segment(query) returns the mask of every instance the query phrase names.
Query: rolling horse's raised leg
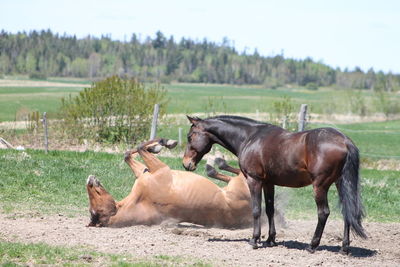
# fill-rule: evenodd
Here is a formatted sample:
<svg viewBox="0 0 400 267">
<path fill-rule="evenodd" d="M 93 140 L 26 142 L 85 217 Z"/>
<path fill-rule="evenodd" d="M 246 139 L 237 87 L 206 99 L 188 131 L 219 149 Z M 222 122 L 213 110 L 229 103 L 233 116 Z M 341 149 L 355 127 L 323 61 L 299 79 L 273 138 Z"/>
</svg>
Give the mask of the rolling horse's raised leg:
<svg viewBox="0 0 400 267">
<path fill-rule="evenodd" d="M 156 139 L 143 143 L 137 147 L 137 150 L 140 155 L 148 168 L 150 173 L 152 173 L 162 168 L 170 168 L 165 163 L 160 160 L 153 154 L 151 153 L 157 153 L 161 150 L 160 146 L 164 146 L 168 148 L 173 148 L 176 144 L 177 142 L 172 140 L 164 139 Z M 171 142 L 175 142 L 172 145 Z"/>
<path fill-rule="evenodd" d="M 307 249 L 309 252 L 314 253 L 316 248 L 317 248 L 320 243 L 321 237 L 328 217 L 330 213 L 327 196 L 328 191 L 324 188 L 314 185 L 314 190 L 315 200 L 317 205 L 318 215 L 318 223 L 313 237 L 311 243 Z"/>
<path fill-rule="evenodd" d="M 141 174 L 143 174 L 146 168 L 146 166 L 142 163 L 136 160 L 135 159 L 138 154 L 137 152 L 135 152 L 129 151 L 125 153 L 125 162 L 128 164 L 135 175 L 136 177 L 140 177 Z"/>
<path fill-rule="evenodd" d="M 237 175 L 241 172 L 240 169 L 232 167 L 233 166 L 228 165 L 226 161 L 222 158 L 218 157 L 215 158 L 215 163 L 218 167 L 219 169 L 227 171 L 233 173 Z"/>
<path fill-rule="evenodd" d="M 268 218 L 269 228 L 269 233 L 268 237 L 267 242 L 266 241 L 267 246 L 275 246 L 277 245 L 275 240 L 276 234 L 275 226 L 274 221 L 274 185 L 272 184 L 264 184 L 263 188 L 264 190 L 264 195 L 266 207 L 266 213 Z"/>
<path fill-rule="evenodd" d="M 261 193 L 262 189 L 262 181 L 248 176 L 247 178 L 247 182 L 250 190 L 252 202 L 252 210 L 254 222 L 253 227 L 253 236 L 249 243 L 253 248 L 253 249 L 257 249 L 258 247 L 257 242 L 260 241 L 261 231 L 261 201 L 262 197 Z"/>
<path fill-rule="evenodd" d="M 145 142 L 138 146 L 138 148 L 134 150 L 128 151 L 125 154 L 125 160 L 137 177 L 141 174 L 147 169 L 151 172 L 155 171 L 160 168 L 168 166 L 150 153 L 159 153 L 162 147 L 166 147 L 170 149 L 176 146 L 177 142 L 173 140 L 163 139 L 156 139 L 149 141 Z M 139 153 L 146 165 L 146 166 L 139 162 L 133 159 L 137 154 L 135 153 Z"/>
<path fill-rule="evenodd" d="M 215 159 L 214 161 L 211 157 L 207 159 L 206 168 L 206 170 L 207 176 L 213 178 L 229 183 L 232 177 L 219 173 L 214 167 Z"/>
</svg>

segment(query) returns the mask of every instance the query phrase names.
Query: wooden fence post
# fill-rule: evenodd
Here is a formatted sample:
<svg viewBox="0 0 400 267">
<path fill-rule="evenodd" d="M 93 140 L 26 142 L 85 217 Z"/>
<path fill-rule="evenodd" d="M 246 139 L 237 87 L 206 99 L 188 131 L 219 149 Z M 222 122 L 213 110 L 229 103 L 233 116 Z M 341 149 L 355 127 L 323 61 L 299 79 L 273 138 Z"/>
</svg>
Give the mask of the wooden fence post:
<svg viewBox="0 0 400 267">
<path fill-rule="evenodd" d="M 47 119 L 47 115 L 45 111 L 43 114 L 43 118 L 44 134 L 44 140 L 45 152 L 47 155 L 48 151 L 48 132 Z"/>
<path fill-rule="evenodd" d="M 181 146 L 182 146 L 182 129 L 180 126 L 178 129 L 178 145 Z"/>
<path fill-rule="evenodd" d="M 282 128 L 285 129 L 287 128 L 287 116 L 284 116 L 282 120 Z"/>
<path fill-rule="evenodd" d="M 157 127 L 157 123 L 159 111 L 159 104 L 155 104 L 154 107 L 152 123 L 151 127 L 150 140 L 152 140 L 156 137 Z"/>
<path fill-rule="evenodd" d="M 298 130 L 299 132 L 304 130 L 305 129 L 306 121 L 307 108 L 307 104 L 302 104 L 300 109 L 298 125 Z"/>
</svg>

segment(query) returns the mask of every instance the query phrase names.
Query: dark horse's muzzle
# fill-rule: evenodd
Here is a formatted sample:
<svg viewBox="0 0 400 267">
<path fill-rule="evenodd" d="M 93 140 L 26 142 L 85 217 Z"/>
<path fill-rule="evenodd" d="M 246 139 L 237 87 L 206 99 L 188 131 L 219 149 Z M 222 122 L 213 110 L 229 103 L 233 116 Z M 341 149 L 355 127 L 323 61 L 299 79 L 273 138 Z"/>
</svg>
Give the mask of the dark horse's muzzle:
<svg viewBox="0 0 400 267">
<path fill-rule="evenodd" d="M 196 170 L 197 165 L 192 159 L 184 157 L 183 160 L 183 167 L 188 171 L 192 171 Z"/>
</svg>

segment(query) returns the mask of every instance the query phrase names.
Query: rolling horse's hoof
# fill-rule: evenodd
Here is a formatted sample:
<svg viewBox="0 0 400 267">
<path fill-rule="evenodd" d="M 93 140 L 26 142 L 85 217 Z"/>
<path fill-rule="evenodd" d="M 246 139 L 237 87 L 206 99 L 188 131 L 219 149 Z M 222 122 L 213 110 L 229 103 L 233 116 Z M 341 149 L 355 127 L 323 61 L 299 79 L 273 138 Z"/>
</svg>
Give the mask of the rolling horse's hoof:
<svg viewBox="0 0 400 267">
<path fill-rule="evenodd" d="M 124 155 L 124 159 L 125 161 L 129 161 L 132 154 L 132 151 L 126 151 Z"/>
<path fill-rule="evenodd" d="M 160 143 L 160 145 L 164 146 L 169 149 L 173 149 L 178 143 L 179 142 L 175 140 L 162 138 L 159 143 Z"/>
<path fill-rule="evenodd" d="M 155 154 L 157 154 L 162 150 L 163 146 L 158 144 L 154 144 L 156 145 L 151 146 L 150 145 L 147 149 L 148 152 Z"/>
</svg>

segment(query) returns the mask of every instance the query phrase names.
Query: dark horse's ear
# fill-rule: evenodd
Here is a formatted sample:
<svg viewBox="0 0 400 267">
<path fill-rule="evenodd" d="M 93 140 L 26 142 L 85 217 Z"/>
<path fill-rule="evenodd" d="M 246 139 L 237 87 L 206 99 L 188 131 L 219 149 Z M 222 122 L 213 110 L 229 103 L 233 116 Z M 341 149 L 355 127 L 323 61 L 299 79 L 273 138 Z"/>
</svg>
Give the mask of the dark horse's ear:
<svg viewBox="0 0 400 267">
<path fill-rule="evenodd" d="M 194 125 L 196 125 L 199 121 L 200 123 L 201 119 L 197 117 L 192 117 L 188 115 L 187 116 L 188 120 Z"/>
</svg>

